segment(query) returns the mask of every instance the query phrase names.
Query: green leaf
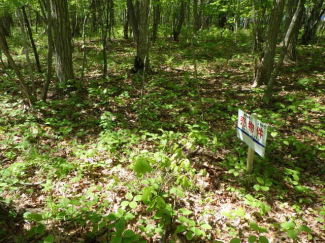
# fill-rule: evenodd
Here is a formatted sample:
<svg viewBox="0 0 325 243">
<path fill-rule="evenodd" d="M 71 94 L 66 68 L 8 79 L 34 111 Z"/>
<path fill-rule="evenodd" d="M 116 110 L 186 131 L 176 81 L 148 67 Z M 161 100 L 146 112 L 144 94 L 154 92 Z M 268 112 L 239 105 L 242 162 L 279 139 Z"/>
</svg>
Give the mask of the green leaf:
<svg viewBox="0 0 325 243">
<path fill-rule="evenodd" d="M 129 202 L 127 201 L 122 201 L 121 204 L 122 207 L 125 207 L 129 205 Z"/>
<path fill-rule="evenodd" d="M 271 132 L 271 136 L 274 137 L 276 137 L 278 134 L 278 132 Z"/>
<path fill-rule="evenodd" d="M 138 177 L 139 177 L 144 174 L 148 172 L 151 172 L 152 170 L 152 168 L 147 159 L 143 158 L 144 157 L 139 157 L 136 161 L 133 167 L 133 170 L 136 172 Z"/>
<path fill-rule="evenodd" d="M 190 231 L 189 230 L 186 234 L 187 241 L 188 239 L 189 241 L 193 239 L 193 233 Z"/>
<path fill-rule="evenodd" d="M 207 230 L 211 230 L 212 229 L 211 225 L 207 224 L 202 224 L 200 227 L 203 229 Z"/>
<path fill-rule="evenodd" d="M 267 186 L 262 186 L 260 187 L 262 191 L 269 191 L 269 187 Z"/>
<path fill-rule="evenodd" d="M 294 239 L 298 238 L 298 235 L 296 230 L 288 230 L 287 233 L 288 237 L 292 239 Z"/>
<path fill-rule="evenodd" d="M 187 227 L 183 225 L 179 225 L 176 229 L 175 232 L 175 234 L 182 233 L 180 232 L 185 232 L 187 229 Z"/>
<path fill-rule="evenodd" d="M 125 216 L 125 220 L 129 221 L 130 220 L 134 219 L 135 217 L 135 215 L 131 213 L 127 213 Z"/>
<path fill-rule="evenodd" d="M 152 188 L 148 187 L 147 187 L 143 189 L 142 199 L 143 203 L 147 205 L 151 202 L 152 196 Z"/>
<path fill-rule="evenodd" d="M 284 230 L 293 229 L 295 228 L 295 223 L 290 221 L 291 222 L 285 222 L 281 224 L 281 228 L 286 229 Z"/>
<path fill-rule="evenodd" d="M 260 184 L 264 184 L 264 180 L 260 177 L 255 178 L 257 179 L 257 180 Z"/>
<path fill-rule="evenodd" d="M 241 243 L 241 240 L 238 238 L 234 238 L 230 240 L 230 243 Z"/>
<path fill-rule="evenodd" d="M 111 237 L 113 238 L 109 241 L 112 243 L 121 243 L 122 241 L 122 237 L 117 236 L 113 236 L 115 237 Z"/>
<path fill-rule="evenodd" d="M 136 208 L 138 204 L 136 203 L 138 202 L 133 201 L 129 203 L 130 208 L 134 209 L 135 208 Z"/>
<path fill-rule="evenodd" d="M 301 225 L 298 229 L 299 231 L 303 231 L 308 233 L 311 234 L 312 232 L 312 231 L 309 227 L 305 225 Z"/>
<path fill-rule="evenodd" d="M 252 243 L 256 242 L 257 238 L 257 236 L 251 236 L 248 238 L 248 242 L 251 243 Z"/>
<path fill-rule="evenodd" d="M 189 215 L 193 213 L 193 212 L 185 208 L 182 208 L 178 210 L 182 213 L 182 214 L 186 216 L 187 215 Z"/>
<path fill-rule="evenodd" d="M 266 237 L 262 236 L 259 237 L 259 242 L 262 243 L 269 243 L 269 241 Z"/>
<path fill-rule="evenodd" d="M 54 241 L 54 236 L 53 235 L 49 235 L 44 239 L 43 243 L 53 243 Z"/>
<path fill-rule="evenodd" d="M 136 234 L 131 230 L 127 230 L 123 233 L 123 237 L 124 237 L 128 238 L 133 236 Z"/>
<path fill-rule="evenodd" d="M 269 231 L 264 227 L 259 227 L 259 233 L 266 233 Z"/>
<path fill-rule="evenodd" d="M 242 217 L 245 215 L 245 210 L 242 208 L 240 207 L 233 212 L 233 213 L 235 216 Z"/>
<path fill-rule="evenodd" d="M 259 227 L 257 223 L 253 222 L 250 223 L 250 228 L 257 232 L 259 232 Z"/>
</svg>

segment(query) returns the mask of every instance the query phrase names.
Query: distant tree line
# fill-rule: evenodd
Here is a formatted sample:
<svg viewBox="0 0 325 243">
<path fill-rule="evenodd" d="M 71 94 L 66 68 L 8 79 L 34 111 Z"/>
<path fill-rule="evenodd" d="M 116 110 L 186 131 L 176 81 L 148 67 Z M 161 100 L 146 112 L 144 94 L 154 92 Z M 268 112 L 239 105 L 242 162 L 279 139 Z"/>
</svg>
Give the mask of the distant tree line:
<svg viewBox="0 0 325 243">
<path fill-rule="evenodd" d="M 83 42 L 83 61 L 81 79 L 83 79 L 87 56 L 86 46 L 87 42 L 86 38 L 99 38 L 102 44 L 103 64 L 103 75 L 108 76 L 107 51 L 107 43 L 114 38 L 117 29 L 122 29 L 124 39 L 133 38 L 136 50 L 133 72 L 141 72 L 150 70 L 150 46 L 163 37 L 172 37 L 173 41 L 179 41 L 182 35 L 187 39 L 198 34 L 202 30 L 208 30 L 212 27 L 217 27 L 224 30 L 228 29 L 234 32 L 235 44 L 237 43 L 237 34 L 239 29 L 251 30 L 252 40 L 252 50 L 256 58 L 254 72 L 253 87 L 266 85 L 264 100 L 270 102 L 278 74 L 285 60 L 297 61 L 296 46 L 299 42 L 304 45 L 316 42 L 318 33 L 323 33 L 325 28 L 324 16 L 325 12 L 325 5 L 324 0 L 201 0 L 57 0 L 15 0 L 0 0 L 0 50 L 6 57 L 9 65 L 14 71 L 17 77 L 17 84 L 26 100 L 32 105 L 38 98 L 34 77 L 34 68 L 39 72 L 45 69 L 41 65 L 37 48 L 33 36 L 41 31 L 47 33 L 47 76 L 40 98 L 46 101 L 48 91 L 51 81 L 64 83 L 75 77 L 72 55 L 74 50 L 72 43 L 74 39 L 81 38 Z M 23 77 L 11 54 L 8 41 L 13 26 L 19 27 L 28 69 L 29 77 Z M 281 43 L 280 57 L 275 62 L 276 46 Z M 52 72 L 53 56 L 55 76 Z M 0 54 L 2 65 L 6 66 L 2 59 Z M 34 60 L 31 60 L 30 49 Z"/>
</svg>

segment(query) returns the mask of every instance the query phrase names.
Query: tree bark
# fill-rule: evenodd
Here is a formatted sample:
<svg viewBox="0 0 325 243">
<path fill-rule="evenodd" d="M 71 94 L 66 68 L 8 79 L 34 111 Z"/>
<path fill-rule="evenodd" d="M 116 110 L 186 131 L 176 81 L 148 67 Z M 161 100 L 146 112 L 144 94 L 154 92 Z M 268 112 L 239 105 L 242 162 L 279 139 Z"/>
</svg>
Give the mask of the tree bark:
<svg viewBox="0 0 325 243">
<path fill-rule="evenodd" d="M 68 9 L 68 4 L 67 0 L 50 0 L 52 16 L 53 31 L 54 35 L 53 37 L 55 50 L 55 67 L 56 75 L 59 81 L 64 83 L 70 79 L 74 79 L 73 68 L 72 55 L 72 51 L 71 40 L 72 42 L 71 34 L 69 18 Z"/>
<path fill-rule="evenodd" d="M 254 83 L 252 87 L 255 87 L 259 85 L 266 84 L 270 78 L 274 65 L 274 59 L 276 52 L 276 48 L 277 40 L 283 15 L 284 10 L 285 0 L 274 0 L 273 7 L 269 24 L 267 36 L 267 40 L 263 55 L 260 61 L 256 62 L 257 67 L 255 68 L 255 72 Z"/>
<path fill-rule="evenodd" d="M 321 17 L 325 12 L 325 7 L 323 6 L 324 2 L 324 0 L 314 0 L 314 5 L 306 21 L 304 31 L 302 38 L 302 44 L 305 45 L 306 45 L 315 40 L 318 26 L 320 22 L 321 18 Z"/>
<path fill-rule="evenodd" d="M 200 28 L 199 11 L 198 13 L 198 0 L 193 0 L 193 11 L 194 23 L 193 21 L 194 33 L 196 34 L 197 32 Z"/>
<path fill-rule="evenodd" d="M 128 37 L 129 27 L 129 15 L 127 9 L 124 14 L 124 25 L 123 27 L 124 39 L 128 39 L 129 35 Z"/>
<path fill-rule="evenodd" d="M 13 69 L 15 73 L 18 78 L 18 82 L 21 92 L 28 102 L 30 106 L 33 104 L 34 100 L 34 98 L 29 89 L 23 78 L 10 53 L 9 52 L 7 45 L 6 46 L 5 36 L 0 33 L 0 48 L 7 58 L 10 65 Z"/>
<path fill-rule="evenodd" d="M 275 82 L 281 67 L 283 66 L 283 64 L 290 41 L 294 34 L 294 31 L 298 31 L 298 28 L 296 27 L 299 23 L 299 16 L 301 12 L 302 10 L 303 12 L 303 6 L 305 2 L 305 0 L 299 0 L 298 5 L 294 14 L 291 20 L 285 35 L 283 43 L 284 43 L 282 49 L 280 56 L 280 57 L 274 70 L 273 71 L 269 81 L 268 80 L 267 88 L 265 91 L 263 99 L 266 103 L 269 103 L 271 99 Z"/>
<path fill-rule="evenodd" d="M 129 17 L 129 21 L 131 25 L 133 32 L 134 39 L 137 44 L 139 37 L 138 19 L 137 19 L 134 7 L 132 0 L 127 0 L 127 5 Z"/>
<path fill-rule="evenodd" d="M 160 20 L 161 4 L 160 0 L 155 0 L 153 3 L 153 26 L 152 39 L 153 43 L 156 42 L 158 30 L 158 28 Z"/>
<path fill-rule="evenodd" d="M 173 35 L 174 41 L 179 41 L 179 36 L 181 32 L 181 31 L 185 18 L 186 3 L 185 0 L 181 0 L 180 11 L 176 24 L 174 28 Z"/>
<path fill-rule="evenodd" d="M 47 78 L 43 88 L 42 99 L 45 103 L 46 102 L 48 91 L 51 79 L 52 73 L 52 63 L 53 53 L 53 49 L 54 43 L 53 45 L 52 30 L 52 19 L 50 5 L 50 0 L 47 0 L 47 7 L 48 5 L 47 12 L 47 28 L 48 42 L 48 46 L 47 65 Z"/>
<path fill-rule="evenodd" d="M 102 37 L 103 41 L 102 45 L 103 51 L 103 76 L 106 77 L 107 77 L 108 70 L 107 57 L 106 47 L 107 43 L 107 38 L 109 26 L 109 8 L 108 1 L 107 3 L 106 0 L 103 2 L 105 3 L 103 7 L 104 19 L 104 21 L 102 21 Z"/>
<path fill-rule="evenodd" d="M 41 72 L 41 67 L 39 59 L 39 57 L 35 43 L 32 32 L 28 18 L 26 12 L 25 6 L 23 6 L 22 9 L 22 11 L 24 19 L 25 25 L 26 25 L 29 37 L 32 47 L 36 64 L 38 72 Z"/>
<path fill-rule="evenodd" d="M 135 60 L 134 67 L 135 71 L 144 71 L 148 70 L 149 66 L 149 22 L 150 4 L 150 0 L 140 0 L 139 3 L 139 20 L 138 18 L 139 33 L 137 45 L 137 57 L 136 55 Z"/>
<path fill-rule="evenodd" d="M 22 10 L 18 9 L 17 12 L 20 22 L 21 31 L 21 35 L 23 44 L 24 50 L 25 55 L 28 68 L 29 75 L 32 83 L 32 92 L 35 99 L 37 99 L 35 82 L 34 80 L 34 76 L 31 62 L 29 56 L 29 52 L 26 39 L 25 27 L 23 17 L 20 11 Z"/>
</svg>

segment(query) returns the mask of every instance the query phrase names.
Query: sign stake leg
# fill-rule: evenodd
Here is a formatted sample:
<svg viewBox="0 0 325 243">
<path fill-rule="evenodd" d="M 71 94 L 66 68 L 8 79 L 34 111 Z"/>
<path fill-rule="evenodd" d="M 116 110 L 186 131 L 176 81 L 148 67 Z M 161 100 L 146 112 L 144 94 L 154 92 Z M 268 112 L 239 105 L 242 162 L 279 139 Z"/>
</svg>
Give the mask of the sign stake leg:
<svg viewBox="0 0 325 243">
<path fill-rule="evenodd" d="M 253 163 L 254 155 L 254 151 L 253 149 L 249 147 L 248 149 L 247 162 L 247 172 L 251 173 L 253 169 Z"/>
</svg>

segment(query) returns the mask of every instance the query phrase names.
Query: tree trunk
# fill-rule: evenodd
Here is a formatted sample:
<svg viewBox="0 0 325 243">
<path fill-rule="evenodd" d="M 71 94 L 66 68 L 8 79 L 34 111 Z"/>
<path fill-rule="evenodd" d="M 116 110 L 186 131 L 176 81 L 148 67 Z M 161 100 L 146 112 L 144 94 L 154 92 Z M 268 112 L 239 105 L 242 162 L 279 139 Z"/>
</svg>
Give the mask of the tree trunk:
<svg viewBox="0 0 325 243">
<path fill-rule="evenodd" d="M 139 38 L 139 34 L 138 19 L 137 19 L 133 3 L 132 4 L 132 0 L 127 0 L 127 4 L 129 17 L 129 21 L 131 25 L 133 32 L 134 39 L 137 44 Z"/>
<path fill-rule="evenodd" d="M 325 9 L 323 6 L 324 0 L 315 0 L 314 3 L 314 5 L 310 13 L 305 24 L 305 27 L 304 32 L 302 38 L 302 44 L 304 44 L 305 45 L 310 43 L 310 42 L 315 40 L 318 26 L 320 22 L 321 18 L 321 16 L 325 13 Z"/>
<path fill-rule="evenodd" d="M 68 4 L 67 0 L 50 0 L 51 5 L 52 19 L 54 38 L 53 37 L 54 42 L 55 52 L 55 67 L 56 75 L 59 81 L 64 83 L 70 79 L 74 79 L 72 56 L 71 35 L 69 19 L 68 8 Z"/>
<path fill-rule="evenodd" d="M 270 20 L 268 30 L 267 36 L 267 40 L 263 55 L 260 61 L 256 62 L 257 67 L 255 68 L 255 72 L 254 83 L 252 87 L 255 87 L 259 85 L 266 84 L 270 78 L 274 65 L 274 59 L 276 52 L 276 48 L 277 40 L 283 15 L 284 10 L 285 0 L 274 0 L 274 2 Z"/>
<path fill-rule="evenodd" d="M 7 58 L 10 65 L 13 69 L 18 78 L 19 84 L 20 89 L 23 94 L 23 95 L 27 100 L 30 106 L 34 102 L 34 98 L 31 93 L 20 72 L 18 67 L 16 65 L 7 47 L 5 39 L 5 37 L 0 31 L 0 48 Z"/>
<path fill-rule="evenodd" d="M 83 44 L 82 48 L 83 54 L 82 71 L 81 72 L 81 80 L 85 79 L 84 78 L 84 74 L 85 66 L 87 61 L 86 56 L 87 52 L 86 54 L 86 35 L 85 33 L 87 20 L 88 18 L 88 14 L 87 14 L 84 19 L 83 23 L 82 34 Z"/>
<path fill-rule="evenodd" d="M 298 23 L 294 26 L 295 28 L 293 31 L 292 37 L 289 40 L 289 41 L 286 53 L 285 60 L 294 62 L 297 60 L 296 51 L 296 45 L 299 33 L 300 25 L 301 27 L 301 22 L 304 10 L 303 6 L 302 9 L 299 13 L 298 19 Z M 288 16 L 288 20 L 286 20 L 285 28 L 286 32 L 290 25 L 290 18 L 291 20 L 295 12 L 296 8 L 290 7 L 290 5 L 293 6 L 298 6 L 298 0 L 291 0 L 288 3 L 289 10 L 287 10 Z"/>
<path fill-rule="evenodd" d="M 158 28 L 160 20 L 160 12 L 161 4 L 160 0 L 155 0 L 153 3 L 153 30 L 152 39 L 153 43 L 156 42 L 158 30 Z"/>
<path fill-rule="evenodd" d="M 298 5 L 294 14 L 291 20 L 285 35 L 283 43 L 284 43 L 280 57 L 276 66 L 272 73 L 272 74 L 269 81 L 268 82 L 263 99 L 266 103 L 269 103 L 271 99 L 276 79 L 278 75 L 279 71 L 283 64 L 290 41 L 290 40 L 294 35 L 294 31 L 298 31 L 297 25 L 299 25 L 299 18 L 300 14 L 303 10 L 303 6 L 305 2 L 305 0 L 299 0 Z"/>
<path fill-rule="evenodd" d="M 179 41 L 179 36 L 181 32 L 181 31 L 185 18 L 186 3 L 185 0 L 181 0 L 180 11 L 176 24 L 174 28 L 173 35 L 174 41 Z"/>
<path fill-rule="evenodd" d="M 139 3 L 139 17 L 138 21 L 139 31 L 139 35 L 137 45 L 137 57 L 136 55 L 135 60 L 134 67 L 135 71 L 144 71 L 148 70 L 149 66 L 149 33 L 148 29 L 149 25 L 150 1 L 151 0 L 140 0 Z"/>
<path fill-rule="evenodd" d="M 32 47 L 35 59 L 38 72 L 41 72 L 41 68 L 40 64 L 39 57 L 36 46 L 34 40 L 31 28 L 30 29 L 30 24 L 27 16 L 25 6 L 23 6 L 22 9 L 22 11 L 24 19 L 25 24 L 27 28 L 29 37 Z"/>
<path fill-rule="evenodd" d="M 51 9 L 49 8 L 50 4 L 50 0 L 47 0 L 47 7 L 48 5 L 47 12 L 47 27 L 48 43 L 48 47 L 47 66 L 47 78 L 43 88 L 42 99 L 45 103 L 46 102 L 48 91 L 51 79 L 52 73 L 52 65 L 53 49 L 54 43 L 53 45 L 52 30 L 52 22 Z"/>
<path fill-rule="evenodd" d="M 107 3 L 106 0 L 103 2 L 105 3 L 103 7 L 104 19 L 104 21 L 102 21 L 102 37 L 103 41 L 102 45 L 103 51 L 103 76 L 106 77 L 107 77 L 108 70 L 107 57 L 106 47 L 107 43 L 107 38 L 109 26 L 109 8 L 108 1 Z"/>
<path fill-rule="evenodd" d="M 193 11 L 194 23 L 193 21 L 194 33 L 196 34 L 197 32 L 200 28 L 199 14 L 198 9 L 198 0 L 193 0 Z"/>
<path fill-rule="evenodd" d="M 32 66 L 29 56 L 29 52 L 26 39 L 25 27 L 23 17 L 19 8 L 17 11 L 17 12 L 20 22 L 21 31 L 21 35 L 23 44 L 24 50 L 25 55 L 28 68 L 28 70 L 31 82 L 32 82 L 32 92 L 35 99 L 37 99 L 35 82 L 34 77 Z"/>
<path fill-rule="evenodd" d="M 129 27 L 129 15 L 127 10 L 123 11 L 125 12 L 124 15 L 124 25 L 123 27 L 124 39 L 128 39 L 129 35 L 128 37 Z"/>
</svg>

